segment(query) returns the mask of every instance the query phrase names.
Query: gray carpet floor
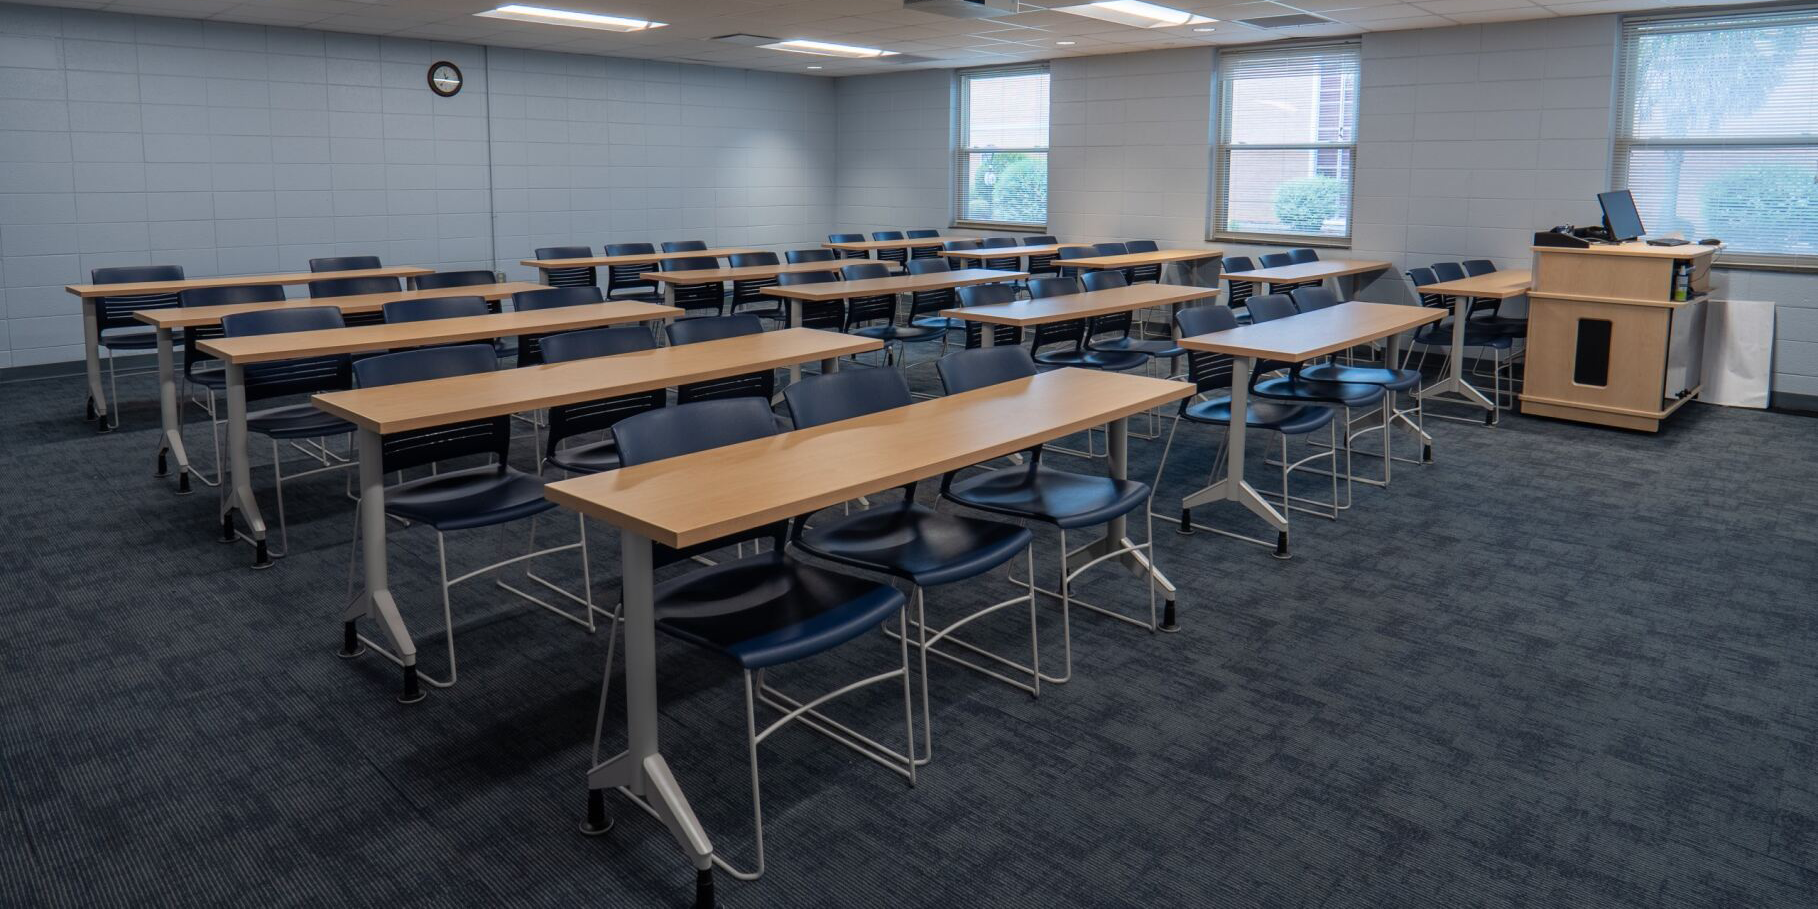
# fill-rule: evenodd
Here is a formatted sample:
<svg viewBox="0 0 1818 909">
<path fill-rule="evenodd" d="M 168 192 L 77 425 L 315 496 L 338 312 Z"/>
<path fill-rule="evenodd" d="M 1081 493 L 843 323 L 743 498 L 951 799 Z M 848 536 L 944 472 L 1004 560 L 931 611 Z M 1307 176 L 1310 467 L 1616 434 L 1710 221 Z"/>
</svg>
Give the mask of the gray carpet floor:
<svg viewBox="0 0 1818 909">
<path fill-rule="evenodd" d="M 782 731 L 762 748 L 770 873 L 753 885 L 719 879 L 723 906 L 1762 907 L 1818 904 L 1818 491 L 1818 421 L 1692 404 L 1657 437 L 1512 416 L 1495 428 L 1430 420 L 1438 462 L 1397 466 L 1390 489 L 1362 488 L 1340 522 L 1297 517 L 1293 560 L 1210 533 L 1184 537 L 1157 521 L 1160 564 L 1181 586 L 1181 634 L 1155 635 L 1083 612 L 1073 614 L 1074 680 L 1031 696 L 938 663 L 932 674 L 936 758 L 913 786 L 801 729 Z M 81 382 L 73 378 L 0 383 L 0 566 L 0 906 L 687 906 L 694 877 L 660 826 L 614 796 L 618 828 L 602 839 L 577 835 L 605 639 L 518 603 L 484 582 L 456 589 L 461 684 L 411 707 L 396 704 L 397 671 L 378 657 L 335 658 L 352 514 L 337 474 L 288 486 L 291 553 L 269 572 L 249 571 L 250 547 L 215 543 L 213 490 L 182 498 L 153 475 L 155 385 L 146 375 L 123 379 L 124 427 L 101 437 L 80 419 Z M 665 750 L 709 830 L 736 861 L 751 861 L 738 673 L 672 640 L 659 650 Z M 391 577 L 431 672 L 443 671 L 433 535 L 418 527 L 391 533 Z M 888 667 L 897 649 L 878 635 L 775 678 L 802 691 Z M 1184 428 L 1158 498 L 1176 500 L 1206 476 L 1217 434 Z M 902 707 L 892 688 L 837 705 L 853 725 L 899 743 Z M 525 543 L 522 526 L 452 537 L 454 570 Z M 1135 615 L 1147 611 L 1146 588 L 1102 571 L 1079 594 Z M 1009 595 L 997 577 L 930 595 L 936 618 Z M 594 593 L 615 598 L 616 537 L 591 526 Z M 1014 654 L 1028 639 L 1021 615 L 983 621 L 977 638 Z M 1040 612 L 1045 665 L 1059 664 L 1060 611 Z M 1255 521 L 1229 508 L 1201 511 L 1202 519 L 1255 533 Z M 1161 443 L 1132 441 L 1137 476 L 1152 473 Z M 550 578 L 578 584 L 578 563 L 566 554 L 544 564 Z M 191 416 L 190 449 L 206 468 L 208 431 Z M 609 749 L 623 742 L 622 700 L 608 713 Z M 571 516 L 545 518 L 544 539 L 574 534 Z M 1054 572 L 1052 535 L 1041 534 L 1044 573 Z"/>
</svg>

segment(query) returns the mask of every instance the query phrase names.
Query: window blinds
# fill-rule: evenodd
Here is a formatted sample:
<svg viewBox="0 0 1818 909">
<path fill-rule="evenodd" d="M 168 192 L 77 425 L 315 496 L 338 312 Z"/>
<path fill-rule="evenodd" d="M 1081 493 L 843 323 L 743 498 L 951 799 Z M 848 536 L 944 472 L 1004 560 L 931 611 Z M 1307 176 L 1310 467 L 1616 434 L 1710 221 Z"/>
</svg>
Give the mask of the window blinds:
<svg viewBox="0 0 1818 909">
<path fill-rule="evenodd" d="M 1045 227 L 1047 220 L 1050 77 L 1046 66 L 1020 66 L 960 73 L 955 178 L 955 223 L 982 226 Z"/>
<path fill-rule="evenodd" d="M 1715 236 L 1726 241 L 1724 261 L 1741 264 L 1785 264 L 1818 254 L 1818 9 L 1759 12 L 1721 16 L 1635 18 L 1624 22 L 1618 74 L 1618 121 L 1614 146 L 1613 183 L 1631 189 L 1649 234 L 1679 232 L 1691 239 Z"/>
<path fill-rule="evenodd" d="M 1214 237 L 1234 240 L 1319 239 L 1341 242 L 1349 240 L 1359 87 L 1359 49 L 1356 43 L 1225 52 L 1219 55 L 1220 121 L 1217 154 L 1219 180 L 1214 202 Z"/>
</svg>

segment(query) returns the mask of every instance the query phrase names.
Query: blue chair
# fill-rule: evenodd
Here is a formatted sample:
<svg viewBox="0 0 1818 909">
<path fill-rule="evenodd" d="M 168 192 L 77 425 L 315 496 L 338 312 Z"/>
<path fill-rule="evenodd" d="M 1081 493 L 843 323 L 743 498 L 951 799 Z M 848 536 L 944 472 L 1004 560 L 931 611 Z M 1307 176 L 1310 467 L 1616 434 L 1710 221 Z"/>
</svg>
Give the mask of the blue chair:
<svg viewBox="0 0 1818 909">
<path fill-rule="evenodd" d="M 701 312 L 716 316 L 724 314 L 725 292 L 723 281 L 713 280 L 690 283 L 669 283 L 674 305 L 684 310 L 683 319 L 700 317 Z M 719 264 L 715 257 L 688 257 L 666 260 L 662 270 L 670 272 L 706 270 L 718 270 Z"/>
<path fill-rule="evenodd" d="M 478 296 L 451 296 L 434 298 L 419 298 L 391 301 L 383 304 L 382 312 L 385 323 L 398 323 L 484 315 L 488 314 L 489 308 L 485 299 Z"/>
<path fill-rule="evenodd" d="M 372 255 L 354 255 L 352 256 L 322 257 L 308 259 L 309 272 L 316 273 L 382 268 L 380 257 Z"/>
<path fill-rule="evenodd" d="M 877 260 L 905 264 L 909 258 L 907 248 L 896 248 L 894 249 L 878 249 L 877 254 Z M 875 241 L 883 241 L 902 240 L 906 238 L 903 231 L 876 231 L 871 234 L 871 239 Z"/>
<path fill-rule="evenodd" d="M 1436 262 L 1429 267 L 1441 283 L 1464 279 L 1467 275 L 1461 264 L 1456 262 Z"/>
<path fill-rule="evenodd" d="M 517 292 L 512 295 L 512 304 L 515 311 L 522 312 L 604 302 L 604 294 L 597 285 L 576 285 L 570 286 Z M 516 338 L 517 366 L 532 366 L 544 362 L 540 346 L 541 335 L 523 335 Z"/>
<path fill-rule="evenodd" d="M 200 352 L 198 342 L 223 336 L 223 329 L 217 324 L 208 326 L 191 326 L 183 330 L 183 377 L 188 401 L 199 406 L 209 418 L 216 471 L 213 478 L 194 470 L 193 460 L 192 471 L 206 486 L 218 486 L 220 478 L 220 428 L 222 413 L 217 407 L 216 393 L 226 389 L 225 370 L 216 359 Z M 184 307 L 202 307 L 280 302 L 286 299 L 284 288 L 278 285 L 244 285 L 191 289 L 179 293 L 180 305 Z M 194 394 L 199 387 L 206 395 L 200 400 Z M 180 481 L 186 490 L 187 475 Z"/>
<path fill-rule="evenodd" d="M 1255 269 L 1255 263 L 1248 257 L 1224 257 L 1220 264 L 1222 271 L 1227 274 L 1226 281 L 1228 292 L 1227 305 L 1233 308 L 1244 306 L 1247 300 L 1254 295 L 1256 288 L 1254 282 L 1227 277 L 1232 272 L 1247 272 Z"/>
<path fill-rule="evenodd" d="M 354 463 L 347 457 L 331 454 L 322 440 L 332 436 L 347 436 L 350 442 L 356 427 L 305 402 L 247 412 L 246 431 L 270 439 L 281 549 L 272 551 L 261 541 L 254 567 L 263 568 L 271 564 L 267 556 L 281 557 L 289 550 L 283 492 L 284 475 L 280 441 L 317 440 L 315 449 L 299 448 L 319 466 L 290 476 L 293 480 L 328 471 L 345 469 Z M 246 365 L 242 373 L 246 403 L 350 388 L 350 356 L 341 354 Z M 222 320 L 223 335 L 228 338 L 342 328 L 344 324 L 340 311 L 331 305 L 255 311 L 225 316 Z"/>
<path fill-rule="evenodd" d="M 1292 255 L 1287 252 L 1262 254 L 1257 260 L 1263 269 L 1283 267 L 1294 264 Z"/>
<path fill-rule="evenodd" d="M 813 262 L 824 262 L 835 261 L 841 258 L 835 250 L 824 248 L 815 248 L 811 249 L 790 250 L 786 252 L 786 261 L 790 264 L 797 264 Z"/>
<path fill-rule="evenodd" d="M 677 387 L 677 404 L 740 397 L 757 397 L 768 404 L 775 392 L 774 370 L 763 370 L 758 372 L 686 384 Z M 750 315 L 730 315 L 676 321 L 664 326 L 669 344 L 675 346 L 762 333 L 764 327 L 758 317 Z"/>
<path fill-rule="evenodd" d="M 963 286 L 957 289 L 958 302 L 961 308 L 1004 304 L 1016 301 L 1016 293 L 1013 285 L 1002 283 Z M 992 324 L 993 346 L 1015 346 L 1022 344 L 1023 332 L 1019 326 Z M 964 320 L 965 349 L 981 348 L 984 323 Z"/>
<path fill-rule="evenodd" d="M 959 620 L 931 630 L 926 620 L 926 588 L 977 579 L 1024 553 L 1030 578 L 1034 579 L 1033 533 L 1017 525 L 944 513 L 915 502 L 916 483 L 902 487 L 899 501 L 883 502 L 874 497 L 865 509 L 841 514 L 802 515 L 795 523 L 792 544 L 810 555 L 867 572 L 890 576 L 910 585 L 915 614 L 911 623 L 918 636 L 912 644 L 920 655 L 925 754 L 916 756 L 917 764 L 925 763 L 933 756 L 927 661 L 931 653 L 1039 696 L 1039 650 L 1033 585 L 1022 595 L 972 611 Z M 909 405 L 913 398 L 905 378 L 892 370 L 857 370 L 813 377 L 784 390 L 795 427 L 810 428 Z M 1020 603 L 1028 605 L 1031 652 L 1029 664 L 1019 663 L 964 641 L 954 634 L 962 625 Z M 967 657 L 968 652 L 992 660 L 1001 670 Z M 939 648 L 942 639 L 951 637 L 953 647 Z"/>
<path fill-rule="evenodd" d="M 498 283 L 497 275 L 491 270 L 462 270 L 464 271 L 441 272 L 409 278 L 411 290 L 432 290 L 487 285 Z"/>
<path fill-rule="evenodd" d="M 1134 266 L 1126 270 L 1126 278 L 1129 283 L 1150 282 L 1159 283 L 1163 266 L 1159 263 L 1146 265 Z M 1128 253 L 1158 252 L 1159 248 L 1158 242 L 1151 240 L 1130 240 L 1123 244 Z"/>
<path fill-rule="evenodd" d="M 1495 298 L 1475 298 L 1471 305 L 1471 318 L 1482 324 L 1490 325 L 1514 338 L 1526 338 L 1528 321 L 1525 317 L 1502 316 L 1500 312 L 1504 300 Z M 1496 272 L 1498 267 L 1489 259 L 1473 259 L 1463 261 L 1462 266 L 1467 276 L 1473 277 Z"/>
<path fill-rule="evenodd" d="M 1287 254 L 1292 264 L 1300 264 L 1318 261 L 1318 255 L 1317 251 L 1311 248 L 1295 248 L 1289 250 Z"/>
<path fill-rule="evenodd" d="M 1073 604 L 1154 631 L 1159 627 L 1153 574 L 1149 574 L 1150 616 L 1146 623 L 1074 598 L 1070 590 L 1077 575 L 1121 553 L 1145 554 L 1154 563 L 1152 521 L 1145 544 L 1111 540 L 1114 546 L 1075 570 L 1069 566 L 1074 553 L 1067 545 L 1068 532 L 1103 525 L 1145 507 L 1152 491 L 1147 483 L 1058 470 L 1043 462 L 1044 445 L 1037 445 L 1023 452 L 1022 465 L 986 470 L 961 478 L 958 471 L 943 476 L 940 496 L 960 506 L 1053 527 L 1059 532 L 1060 582 L 1058 591 L 1036 587 L 1036 591 L 1059 600 L 1062 607 L 1065 672 L 1060 676 L 1041 675 L 1043 682 L 1064 683 L 1071 677 L 1070 612 Z M 1036 375 L 1036 365 L 1024 348 L 1007 346 L 957 352 L 939 361 L 938 368 L 947 395 L 957 394 Z"/>
<path fill-rule="evenodd" d="M 1187 354 L 1173 339 L 1147 339 L 1132 337 L 1134 319 L 1131 311 L 1093 317 L 1088 322 L 1087 336 L 1089 348 L 1096 351 L 1140 353 L 1148 357 L 1174 360 Z M 1123 273 L 1117 270 L 1103 270 L 1088 273 L 1082 278 L 1086 291 L 1099 291 L 1128 286 Z"/>
<path fill-rule="evenodd" d="M 1257 261 L 1262 269 L 1283 267 L 1299 263 L 1292 250 L 1261 255 Z M 1283 293 L 1304 287 L 1317 286 L 1323 282 L 1317 281 L 1303 281 L 1284 283 L 1270 283 L 1270 289 L 1272 293 Z"/>
<path fill-rule="evenodd" d="M 889 586 L 807 564 L 786 553 L 787 520 L 684 550 L 651 545 L 653 569 L 684 562 L 695 554 L 751 540 L 772 542 L 769 549 L 658 581 L 652 592 L 657 631 L 720 657 L 739 669 L 744 679 L 746 750 L 749 757 L 756 864 L 754 870 L 742 871 L 717 854 L 713 861 L 735 877 L 750 881 L 764 874 L 765 858 L 758 744 L 793 720 L 885 766 L 914 783 L 913 705 L 908 668 L 905 596 Z M 768 407 L 752 398 L 700 402 L 648 412 L 621 421 L 612 428 L 626 468 L 770 436 L 776 431 Z M 894 616 L 904 642 L 898 667 L 808 701 L 806 705 L 770 686 L 764 677 L 765 669 L 807 660 L 876 631 Z M 821 708 L 835 697 L 879 683 L 902 680 L 907 748 L 901 754 L 828 718 Z M 602 687 L 601 710 L 609 701 L 618 623 L 613 623 Z M 783 718 L 760 728 L 755 714 L 758 701 L 784 712 Z M 595 753 L 600 753 L 600 731 L 596 724 Z"/>
<path fill-rule="evenodd" d="M 1034 326 L 1032 332 L 1031 352 L 1034 362 L 1048 366 L 1089 368 L 1110 371 L 1123 371 L 1140 367 L 1149 361 L 1149 354 L 1132 351 L 1100 350 L 1087 347 L 1089 319 L 1075 319 L 1062 322 L 1047 323 Z M 1032 299 L 1083 293 L 1080 279 L 1067 277 L 1031 278 L 1029 284 Z M 1043 351 L 1043 347 L 1057 344 L 1072 344 L 1064 349 Z"/>
<path fill-rule="evenodd" d="M 943 311 L 957 306 L 957 297 L 953 287 L 934 290 L 918 290 L 911 293 L 910 323 L 915 326 L 937 329 L 943 332 L 961 327 L 961 321 L 938 315 Z M 953 269 L 949 260 L 935 256 L 911 258 L 907 265 L 909 275 L 919 275 L 949 272 Z"/>
<path fill-rule="evenodd" d="M 1413 343 L 1421 347 L 1420 360 L 1412 367 L 1417 371 L 1424 371 L 1428 349 L 1443 348 L 1440 368 L 1443 373 L 1452 354 L 1453 312 L 1453 296 L 1426 292 L 1423 288 L 1449 279 L 1441 279 L 1432 268 L 1414 267 L 1406 272 L 1420 305 L 1440 309 L 1448 314 L 1446 318 L 1417 329 L 1413 336 Z M 1471 319 L 1467 316 L 1463 347 L 1490 350 L 1493 362 L 1492 400 L 1500 404 L 1503 394 L 1501 383 L 1505 368 L 1504 354 L 1512 350 L 1515 335 L 1502 326 L 1490 321 Z M 1491 412 L 1484 417 L 1485 424 L 1494 422 L 1495 413 Z M 1437 411 L 1435 417 L 1450 419 L 1458 418 Z"/>
<path fill-rule="evenodd" d="M 619 464 L 617 448 L 609 433 L 604 439 L 563 447 L 563 443 L 576 436 L 608 430 L 620 420 L 666 405 L 667 389 L 658 389 L 580 403 L 552 406 L 548 411 L 548 436 L 542 464 L 552 465 L 572 474 L 589 474 L 616 468 Z M 544 336 L 541 344 L 546 363 L 553 364 L 655 349 L 655 343 L 650 333 L 642 327 L 620 326 L 567 332 Z"/>
<path fill-rule="evenodd" d="M 666 241 L 662 243 L 662 252 L 669 253 L 706 251 L 708 247 L 704 240 L 682 240 L 680 241 Z"/>
<path fill-rule="evenodd" d="M 556 507 L 544 494 L 544 480 L 509 466 L 510 416 L 500 416 L 392 433 L 381 437 L 382 472 L 390 475 L 421 467 L 433 468 L 432 474 L 389 486 L 383 491 L 386 515 L 432 528 L 436 536 L 448 671 L 446 681 L 416 671 L 415 676 L 438 688 L 452 687 L 458 679 L 450 591 L 455 585 L 515 563 L 572 550 L 579 551 L 582 589 L 577 595 L 527 571 L 526 577 L 582 607 L 580 616 L 499 579 L 496 586 L 592 631 L 596 628 L 594 614 L 607 612 L 592 605 L 585 519 L 577 514 L 578 542 L 536 548 L 536 517 Z M 497 360 L 490 345 L 473 344 L 412 350 L 363 359 L 352 365 L 357 386 L 366 388 L 455 377 L 497 370 Z M 497 526 L 530 518 L 528 550 L 450 579 L 446 547 L 447 533 Z M 485 456 L 491 460 L 482 466 L 446 469 L 445 461 Z M 405 702 L 422 699 L 411 676 L 407 674 Z M 353 558 L 360 545 L 357 521 L 350 558 L 349 596 L 351 600 Z M 369 638 L 357 638 L 397 663 L 397 657 Z"/>
<path fill-rule="evenodd" d="M 354 277 L 322 279 L 308 282 L 307 287 L 310 298 L 325 298 L 386 293 L 398 293 L 402 291 L 401 283 L 397 277 Z"/>
<path fill-rule="evenodd" d="M 741 306 L 757 306 L 757 309 L 747 308 L 744 313 L 779 322 L 786 320 L 787 311 L 779 299 L 762 293 L 763 289 L 777 285 L 777 277 L 734 279 L 728 309 L 728 314 L 739 314 Z M 731 268 L 746 268 L 779 265 L 779 258 L 775 252 L 756 252 L 752 253 L 733 254 L 728 259 Z"/>
<path fill-rule="evenodd" d="M 1280 437 L 1281 501 L 1290 501 L 1289 479 L 1292 471 L 1322 458 L 1329 462 L 1333 502 L 1337 501 L 1336 453 L 1338 449 L 1333 407 L 1322 404 L 1276 403 L 1251 397 L 1246 404 L 1245 427 L 1274 432 Z M 1157 469 L 1154 485 L 1159 490 L 1174 437 L 1182 421 L 1229 428 L 1232 420 L 1232 357 L 1198 350 L 1187 353 L 1189 381 L 1197 388 L 1193 398 L 1182 399 Z M 1239 323 L 1231 309 L 1217 304 L 1184 309 L 1174 316 L 1181 337 L 1189 337 L 1237 328 Z M 1194 523 L 1190 509 L 1183 507 L 1178 518 L 1156 514 L 1151 516 L 1177 522 L 1183 535 L 1205 529 L 1259 545 L 1273 545 L 1279 555 L 1286 555 L 1288 534 L 1282 530 L 1274 543 Z M 1291 463 L 1288 458 L 1288 437 L 1307 435 L 1323 427 L 1328 429 L 1329 444 L 1327 449 Z M 1214 457 L 1208 482 L 1215 481 L 1226 454 L 1227 434 Z M 1252 388 L 1258 375 L 1251 375 Z"/>
<path fill-rule="evenodd" d="M 590 286 L 598 283 L 596 266 L 578 266 L 577 267 L 542 269 L 542 283 L 551 286 Z M 589 258 L 593 255 L 591 247 L 583 245 L 570 245 L 535 248 L 535 257 L 540 260 Z"/>
<path fill-rule="evenodd" d="M 939 248 L 934 246 L 920 246 L 910 249 L 910 259 L 939 258 Z M 904 232 L 907 239 L 925 239 L 936 238 L 941 235 L 937 229 L 917 229 Z"/>
<path fill-rule="evenodd" d="M 655 246 L 647 243 L 606 244 L 604 250 L 605 256 L 637 256 L 650 255 L 651 259 L 634 262 L 609 265 L 607 271 L 608 282 L 604 297 L 612 300 L 620 290 L 633 290 L 632 299 L 654 301 L 661 298 L 656 282 L 643 278 L 642 274 L 659 269 Z"/>
<path fill-rule="evenodd" d="M 1298 312 L 1307 312 L 1332 307 L 1344 302 L 1336 292 L 1323 286 L 1300 287 L 1288 293 Z"/>
<path fill-rule="evenodd" d="M 173 308 L 181 304 L 177 292 L 158 293 L 97 297 L 85 302 L 94 309 L 95 316 L 93 341 L 106 356 L 109 376 L 109 398 L 117 403 L 117 366 L 113 356 L 115 350 L 136 351 L 156 350 L 156 333 L 131 315 L 134 311 Z M 91 284 L 116 284 L 180 280 L 184 278 L 183 267 L 174 265 L 152 265 L 96 268 L 91 270 Z M 98 421 L 97 430 L 105 431 L 119 426 L 118 407 L 109 405 L 107 421 Z M 95 419 L 95 401 L 86 402 L 87 418 Z"/>
<path fill-rule="evenodd" d="M 792 326 L 835 331 L 840 330 L 844 322 L 844 301 L 835 299 L 822 301 L 801 300 L 793 302 L 801 311 L 800 324 Z M 839 280 L 838 266 L 834 266 L 834 270 L 826 272 L 809 272 L 787 273 L 778 276 L 778 286 L 789 286 L 819 283 L 831 283 Z M 830 255 L 826 260 L 814 260 L 833 262 L 838 259 Z M 785 305 L 786 316 L 790 307 Z"/>
<path fill-rule="evenodd" d="M 1038 274 L 1053 274 L 1058 272 L 1054 263 L 1057 257 L 1054 253 L 1046 255 L 1031 255 L 1026 257 L 1026 270 L 1033 275 Z M 1028 246 L 1053 245 L 1058 243 L 1057 237 L 1049 235 L 1038 235 L 1024 238 L 1022 244 Z"/>
<path fill-rule="evenodd" d="M 1003 256 L 984 259 L 981 267 L 988 269 L 996 270 L 1015 271 L 1021 268 L 1020 256 Z M 979 240 L 979 249 L 1011 248 L 1020 245 L 1020 241 L 1015 238 L 1007 237 L 990 237 Z"/>
<path fill-rule="evenodd" d="M 1094 248 L 1081 246 L 1072 246 L 1059 249 L 1056 258 L 1057 262 L 1064 262 L 1069 260 L 1094 257 L 1098 254 Z M 1063 277 L 1076 277 L 1089 269 L 1060 265 L 1056 267 L 1058 274 Z"/>
<path fill-rule="evenodd" d="M 862 242 L 866 239 L 862 233 L 837 233 L 828 235 L 828 243 L 851 243 Z M 836 250 L 844 258 L 867 258 L 866 252 L 860 250 Z"/>
<path fill-rule="evenodd" d="M 907 356 L 906 344 L 939 340 L 944 337 L 944 328 L 912 324 L 896 325 L 897 300 L 895 293 L 888 293 L 847 298 L 843 331 L 859 336 L 875 338 L 885 343 L 885 366 L 900 361 L 906 366 Z M 850 281 L 879 279 L 891 276 L 888 268 L 881 262 L 846 264 L 841 270 L 843 280 Z"/>
</svg>

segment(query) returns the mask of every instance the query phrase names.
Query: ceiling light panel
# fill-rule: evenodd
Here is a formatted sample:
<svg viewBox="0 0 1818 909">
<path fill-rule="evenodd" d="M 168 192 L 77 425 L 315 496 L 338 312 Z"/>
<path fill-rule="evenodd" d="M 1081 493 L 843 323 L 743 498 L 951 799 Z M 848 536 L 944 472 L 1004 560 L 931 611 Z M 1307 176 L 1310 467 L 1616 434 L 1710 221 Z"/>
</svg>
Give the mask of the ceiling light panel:
<svg viewBox="0 0 1818 909">
<path fill-rule="evenodd" d="M 502 19 L 619 32 L 635 32 L 664 27 L 666 23 L 587 12 L 538 7 L 519 4 L 511 4 L 474 14 L 479 17 Z"/>
<path fill-rule="evenodd" d="M 1098 2 L 1080 5 L 1057 7 L 1052 10 L 1138 28 L 1162 28 L 1211 23 L 1216 20 L 1185 11 L 1138 0 L 1102 0 Z"/>
<path fill-rule="evenodd" d="M 769 49 L 796 53 L 857 59 L 870 59 L 897 55 L 895 51 L 803 39 L 792 39 L 760 46 Z"/>
</svg>

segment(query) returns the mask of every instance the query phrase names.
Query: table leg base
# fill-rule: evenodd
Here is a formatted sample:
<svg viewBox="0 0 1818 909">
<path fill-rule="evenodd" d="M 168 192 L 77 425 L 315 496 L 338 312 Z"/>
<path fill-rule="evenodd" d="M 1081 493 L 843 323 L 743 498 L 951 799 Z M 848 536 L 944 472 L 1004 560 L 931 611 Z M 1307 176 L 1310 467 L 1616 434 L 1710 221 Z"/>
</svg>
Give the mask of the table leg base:
<svg viewBox="0 0 1818 909">
<path fill-rule="evenodd" d="M 161 449 L 157 454 L 156 469 L 154 475 L 157 478 L 164 478 L 169 476 L 168 459 L 165 451 Z"/>
<path fill-rule="evenodd" d="M 342 647 L 336 654 L 339 658 L 346 659 L 356 658 L 366 653 L 366 648 L 359 638 L 356 620 L 349 620 L 344 622 Z"/>
<path fill-rule="evenodd" d="M 263 570 L 272 567 L 274 563 L 269 554 L 267 540 L 255 540 L 255 558 L 252 568 L 256 570 Z"/>
<path fill-rule="evenodd" d="M 221 534 L 217 541 L 223 544 L 232 544 L 238 540 L 234 526 L 233 513 L 230 509 L 223 513 L 221 520 Z"/>
<path fill-rule="evenodd" d="M 711 868 L 697 870 L 696 896 L 693 909 L 714 909 L 717 905 L 715 897 L 713 875 Z"/>
<path fill-rule="evenodd" d="M 601 836 L 611 831 L 617 822 L 607 814 L 603 789 L 589 789 L 586 818 L 579 826 L 580 833 L 589 836 Z"/>
<path fill-rule="evenodd" d="M 1166 633 L 1176 633 L 1181 629 L 1177 622 L 1176 605 L 1174 599 L 1166 599 L 1164 603 L 1163 618 L 1157 630 Z"/>
<path fill-rule="evenodd" d="M 95 420 L 97 434 L 105 434 L 110 433 L 113 429 L 108 418 L 105 414 L 100 414 Z"/>
<path fill-rule="evenodd" d="M 418 674 L 415 664 L 403 666 L 403 689 L 397 700 L 401 704 L 415 704 L 425 699 L 426 693 L 420 688 Z"/>
<path fill-rule="evenodd" d="M 95 400 L 91 395 L 85 399 L 85 421 L 94 421 L 98 415 L 95 406 Z"/>
<path fill-rule="evenodd" d="M 178 484 L 177 495 L 188 495 L 193 492 L 189 470 L 180 470 L 178 476 Z"/>
<path fill-rule="evenodd" d="M 1433 452 L 1433 448 L 1430 444 L 1423 446 L 1422 463 L 1430 464 L 1434 463 Z"/>
</svg>

